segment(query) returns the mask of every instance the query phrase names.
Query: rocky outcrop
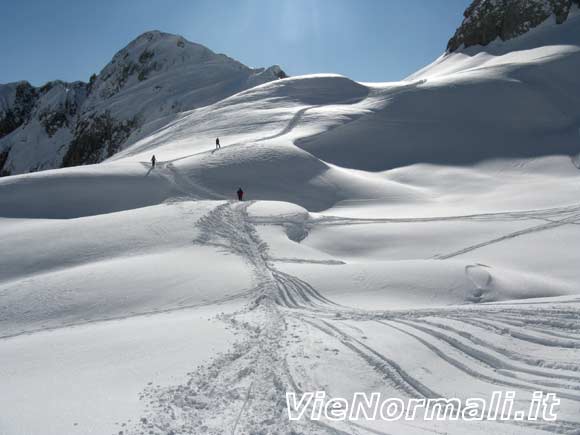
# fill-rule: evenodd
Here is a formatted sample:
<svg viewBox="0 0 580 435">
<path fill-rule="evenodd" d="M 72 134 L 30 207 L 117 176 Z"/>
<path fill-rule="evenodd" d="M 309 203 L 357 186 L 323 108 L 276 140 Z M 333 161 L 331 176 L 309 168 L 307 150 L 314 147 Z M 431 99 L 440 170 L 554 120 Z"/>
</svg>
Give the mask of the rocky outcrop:
<svg viewBox="0 0 580 435">
<path fill-rule="evenodd" d="M 206 47 L 187 41 L 183 37 L 155 31 L 142 34 L 117 53 L 99 74 L 93 74 L 87 83 L 54 81 L 37 88 L 24 81 L 0 86 L 0 175 L 14 174 L 58 167 L 97 163 L 111 156 L 134 141 L 138 135 L 133 135 L 138 129 L 150 123 L 160 126 L 159 121 L 170 122 L 171 115 L 211 104 L 254 86 L 287 76 L 278 65 L 265 68 L 252 69 L 225 55 L 215 53 Z"/>
<path fill-rule="evenodd" d="M 13 104 L 3 104 L 0 108 L 3 108 L 0 112 L 0 138 L 6 136 L 29 120 L 33 108 L 37 100 L 38 95 L 37 90 L 26 81 L 22 81 L 12 85 L 12 89 L 7 89 L 7 94 L 12 94 Z"/>
<path fill-rule="evenodd" d="M 9 155 L 10 149 L 8 149 L 0 153 L 0 176 L 6 176 L 11 175 L 9 171 L 4 169 L 4 167 Z"/>
<path fill-rule="evenodd" d="M 484 46 L 498 38 L 504 41 L 522 35 L 554 15 L 556 23 L 561 24 L 566 20 L 573 4 L 580 5 L 580 0 L 474 0 L 472 4 L 465 10 L 463 22 L 449 41 L 447 47 L 447 52 L 452 52 L 462 47 L 480 45 Z"/>
<path fill-rule="evenodd" d="M 76 128 L 74 137 L 63 159 L 63 167 L 75 166 L 85 164 L 97 163 L 113 155 L 119 150 L 119 146 L 127 139 L 136 124 L 135 120 L 124 121 L 120 122 L 112 118 L 108 111 L 93 118 L 85 119 L 79 122 Z"/>
</svg>

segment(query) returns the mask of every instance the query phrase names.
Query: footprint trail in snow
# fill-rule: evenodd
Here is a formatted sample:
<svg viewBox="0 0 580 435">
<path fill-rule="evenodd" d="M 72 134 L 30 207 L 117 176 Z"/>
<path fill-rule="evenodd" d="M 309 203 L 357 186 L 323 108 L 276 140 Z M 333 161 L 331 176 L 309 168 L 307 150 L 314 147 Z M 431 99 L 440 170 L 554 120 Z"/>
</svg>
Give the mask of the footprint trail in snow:
<svg viewBox="0 0 580 435">
<path fill-rule="evenodd" d="M 192 433 L 221 434 L 372 434 L 389 432 L 364 422 L 288 421 L 285 396 L 287 390 L 296 392 L 325 390 L 330 397 L 343 391 L 343 386 L 329 373 L 334 367 L 350 365 L 351 374 L 360 378 L 360 390 L 380 391 L 388 397 L 413 398 L 453 397 L 464 392 L 457 386 L 468 384 L 481 395 L 497 390 L 513 390 L 525 396 L 536 390 L 556 392 L 562 400 L 562 408 L 569 417 L 580 405 L 580 348 L 580 303 L 573 300 L 547 304 L 530 303 L 456 306 L 438 309 L 379 311 L 353 309 L 334 303 L 302 279 L 278 269 L 269 247 L 255 228 L 260 219 L 251 219 L 247 213 L 252 203 L 225 202 L 217 206 L 197 222 L 200 234 L 193 243 L 211 246 L 241 257 L 252 269 L 254 287 L 248 294 L 249 302 L 242 310 L 220 316 L 240 338 L 232 349 L 188 374 L 186 383 L 170 386 L 150 386 L 141 397 L 148 407 L 141 421 L 126 434 L 169 434 Z M 491 422 L 482 424 L 482 431 L 498 426 L 515 434 L 533 431 L 576 432 L 580 421 L 566 417 L 554 422 Z M 493 278 L 485 265 L 474 264 L 464 269 L 475 288 L 471 297 L 476 303 Z M 412 423 L 418 433 L 429 433 L 429 422 Z M 442 384 L 441 377 L 453 380 Z M 547 358 L 545 348 L 551 349 Z"/>
</svg>

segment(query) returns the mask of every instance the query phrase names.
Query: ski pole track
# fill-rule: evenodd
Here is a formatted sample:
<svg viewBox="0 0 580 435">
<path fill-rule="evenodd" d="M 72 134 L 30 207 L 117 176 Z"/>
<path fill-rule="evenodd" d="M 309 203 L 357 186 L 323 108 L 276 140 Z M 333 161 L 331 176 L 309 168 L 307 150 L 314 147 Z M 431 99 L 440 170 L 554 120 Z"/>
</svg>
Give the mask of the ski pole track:
<svg viewBox="0 0 580 435">
<path fill-rule="evenodd" d="M 371 311 L 342 306 L 330 300 L 305 281 L 276 267 L 279 259 L 271 255 L 269 247 L 259 236 L 256 225 L 282 225 L 284 220 L 297 220 L 292 216 L 269 219 L 248 217 L 248 209 L 252 203 L 228 201 L 217 206 L 196 222 L 199 234 L 193 243 L 213 246 L 239 256 L 247 262 L 253 274 L 253 288 L 242 293 L 250 300 L 244 308 L 221 317 L 241 339 L 228 352 L 190 373 L 186 384 L 170 387 L 150 387 L 142 398 L 149 403 L 146 416 L 131 434 L 196 433 L 200 430 L 211 435 L 216 435 L 226 427 L 231 434 L 282 434 L 293 433 L 314 434 L 357 434 L 382 433 L 353 422 L 288 421 L 285 400 L 286 391 L 301 392 L 307 385 L 309 390 L 322 388 L 304 364 L 312 359 L 306 354 L 288 356 L 290 343 L 300 343 L 300 336 L 315 333 L 333 341 L 367 370 L 376 374 L 385 386 L 408 398 L 435 398 L 444 397 L 431 382 L 408 368 L 400 355 L 387 353 L 365 337 L 368 322 L 398 333 L 433 353 L 439 360 L 464 374 L 468 379 L 502 389 L 508 388 L 532 392 L 538 390 L 552 391 L 571 403 L 580 403 L 580 364 L 569 358 L 572 351 L 580 358 L 580 303 L 576 301 L 560 301 L 537 305 L 533 303 L 468 305 L 415 310 Z M 580 423 L 561 419 L 555 423 L 513 422 L 509 424 L 554 432 L 574 433 L 580 427 Z M 578 205 L 541 211 L 510 213 L 511 218 L 529 220 L 531 212 L 536 216 L 558 215 L 568 220 L 577 219 Z M 533 353 L 545 348 L 554 349 L 553 358 L 539 360 Z M 506 218 L 507 214 L 495 214 L 478 219 Z M 288 321 L 298 330 L 298 335 L 288 330 Z M 538 227 L 557 225 L 548 221 Z M 304 219 L 296 225 L 308 225 Z M 495 340 L 500 336 L 509 341 Z"/>
</svg>

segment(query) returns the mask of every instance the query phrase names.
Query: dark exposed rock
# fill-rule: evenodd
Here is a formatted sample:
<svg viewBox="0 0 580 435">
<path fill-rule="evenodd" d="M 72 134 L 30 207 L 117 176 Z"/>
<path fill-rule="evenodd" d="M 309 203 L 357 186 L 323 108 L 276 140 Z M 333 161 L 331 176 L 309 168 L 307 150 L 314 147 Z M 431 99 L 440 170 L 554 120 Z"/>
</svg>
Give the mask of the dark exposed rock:
<svg viewBox="0 0 580 435">
<path fill-rule="evenodd" d="M 475 45 L 485 46 L 497 38 L 505 41 L 523 34 L 540 24 L 554 14 L 557 23 L 561 25 L 567 18 L 572 4 L 580 5 L 580 0 L 474 0 L 464 13 L 464 20 L 448 43 L 447 52 L 453 52 L 462 46 L 467 47 Z"/>
<path fill-rule="evenodd" d="M 29 83 L 24 81 L 17 84 L 15 91 L 14 103 L 11 108 L 0 113 L 0 138 L 4 137 L 28 121 L 38 96 L 37 90 Z"/>
<path fill-rule="evenodd" d="M 27 82 L 20 82 L 16 88 L 15 103 L 15 107 L 16 115 L 21 118 L 24 119 L 28 118 L 36 101 L 38 94 L 35 88 Z"/>
<path fill-rule="evenodd" d="M 145 63 L 154 56 L 154 53 L 152 51 L 148 50 L 144 50 L 139 57 L 139 62 L 143 64 Z"/>
<path fill-rule="evenodd" d="M 0 177 L 10 175 L 10 172 L 4 167 L 7 161 L 10 150 L 11 149 L 8 149 L 0 153 Z"/>
<path fill-rule="evenodd" d="M 147 79 L 150 72 L 157 70 L 160 66 L 156 63 L 158 62 L 154 62 L 141 68 L 138 75 L 138 79 L 139 81 L 143 81 Z"/>
<path fill-rule="evenodd" d="M 12 110 L 8 110 L 1 114 L 0 115 L 0 138 L 4 137 L 13 131 L 21 125 L 17 119 L 13 111 Z"/>
<path fill-rule="evenodd" d="M 54 86 L 54 82 L 50 81 L 52 82 L 48 82 L 42 86 L 41 86 L 39 90 L 41 94 L 44 94 L 50 91 Z"/>
<path fill-rule="evenodd" d="M 117 152 L 120 146 L 127 138 L 136 124 L 135 120 L 119 122 L 112 118 L 108 112 L 97 116 L 80 121 L 77 125 L 75 132 L 75 136 L 63 160 L 63 167 L 75 166 L 85 164 L 97 163 Z"/>
<path fill-rule="evenodd" d="M 42 113 L 39 117 L 41 123 L 44 127 L 49 137 L 52 137 L 56 132 L 59 129 L 69 125 L 68 119 L 66 113 L 62 111 L 58 111 L 54 112 L 46 112 Z"/>
<path fill-rule="evenodd" d="M 87 86 L 87 95 L 88 93 L 89 95 L 92 90 L 97 79 L 97 75 L 93 73 L 90 77 L 89 82 Z"/>
</svg>

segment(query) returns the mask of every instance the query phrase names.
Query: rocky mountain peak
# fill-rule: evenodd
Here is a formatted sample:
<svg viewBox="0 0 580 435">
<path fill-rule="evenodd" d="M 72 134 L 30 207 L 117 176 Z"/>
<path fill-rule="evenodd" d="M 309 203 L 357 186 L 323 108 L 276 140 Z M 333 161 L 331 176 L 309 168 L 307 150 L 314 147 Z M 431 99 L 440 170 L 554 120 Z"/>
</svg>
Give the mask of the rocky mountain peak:
<svg viewBox="0 0 580 435">
<path fill-rule="evenodd" d="M 53 168 L 100 162 L 137 140 L 152 128 L 158 128 L 160 120 L 168 122 L 174 114 L 208 105 L 254 86 L 287 76 L 277 64 L 268 68 L 251 68 L 223 54 L 219 54 L 200 44 L 188 41 L 181 36 L 153 30 L 140 35 L 115 54 L 99 74 L 93 74 L 88 83 L 81 82 L 69 83 L 56 80 L 37 88 L 24 81 L 0 85 L 0 176 Z"/>
<path fill-rule="evenodd" d="M 91 89 L 98 90 L 101 97 L 108 98 L 127 87 L 145 81 L 153 76 L 170 69 L 175 70 L 191 64 L 200 64 L 205 62 L 221 60 L 221 57 L 202 45 L 190 42 L 180 36 L 156 31 L 150 31 L 144 33 L 133 40 L 125 47 L 116 53 L 112 59 L 103 69 L 97 77 Z"/>
<path fill-rule="evenodd" d="M 580 6 L 580 0 L 474 0 L 464 13 L 464 20 L 448 43 L 447 52 L 453 52 L 463 47 L 478 45 L 485 46 L 497 38 L 505 41 L 524 34 L 553 16 L 559 25 L 566 20 L 573 5 Z"/>
</svg>

